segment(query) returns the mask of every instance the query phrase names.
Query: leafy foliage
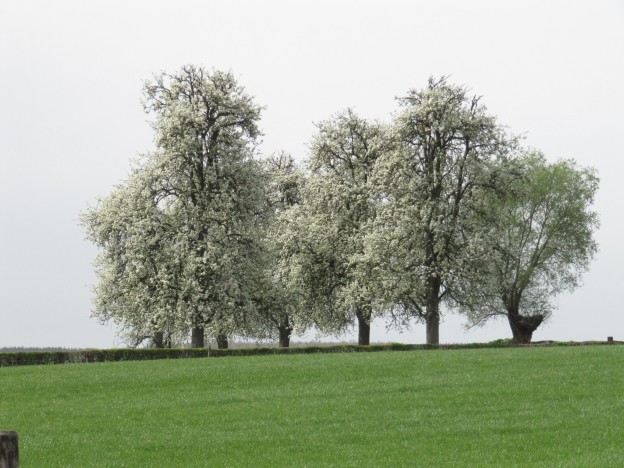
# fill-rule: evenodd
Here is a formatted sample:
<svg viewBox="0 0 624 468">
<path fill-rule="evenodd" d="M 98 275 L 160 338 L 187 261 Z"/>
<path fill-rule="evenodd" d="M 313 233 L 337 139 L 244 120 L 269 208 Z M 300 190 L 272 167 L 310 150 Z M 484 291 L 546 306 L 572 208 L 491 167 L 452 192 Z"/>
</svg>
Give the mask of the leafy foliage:
<svg viewBox="0 0 624 468">
<path fill-rule="evenodd" d="M 510 196 L 489 198 L 487 206 L 489 211 L 485 220 L 489 229 L 487 240 L 491 252 L 475 265 L 483 270 L 471 281 L 466 281 L 463 294 L 474 296 L 465 311 L 473 324 L 483 323 L 491 317 L 504 316 L 508 318 L 516 342 L 529 342 L 533 331 L 552 314 L 553 299 L 559 292 L 575 290 L 598 248 L 592 234 L 598 226 L 598 216 L 591 208 L 598 185 L 598 178 L 592 169 L 578 168 L 574 161 L 564 160 L 549 164 L 541 153 L 532 151 L 524 154 L 517 162 L 524 176 L 512 182 Z"/>
</svg>

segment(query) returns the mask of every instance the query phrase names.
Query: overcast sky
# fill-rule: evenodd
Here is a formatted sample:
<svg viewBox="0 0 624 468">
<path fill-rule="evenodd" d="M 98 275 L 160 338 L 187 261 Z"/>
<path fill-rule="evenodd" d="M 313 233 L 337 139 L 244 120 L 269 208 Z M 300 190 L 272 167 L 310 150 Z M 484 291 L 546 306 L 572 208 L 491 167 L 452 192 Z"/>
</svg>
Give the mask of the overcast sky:
<svg viewBox="0 0 624 468">
<path fill-rule="evenodd" d="M 568 158 L 598 169 L 601 181 L 596 207 L 602 222 L 597 238 L 600 250 L 581 288 L 558 298 L 558 309 L 549 322 L 538 329 L 533 339 L 586 340 L 624 337 L 624 244 L 624 159 L 621 148 L 624 131 L 624 2 L 618 0 L 558 1 L 281 1 L 57 1 L 0 0 L 0 346 L 109 347 L 122 344 L 112 328 L 90 318 L 94 249 L 77 223 L 78 214 L 127 175 L 132 157 L 153 148 L 153 136 L 140 102 L 143 82 L 159 71 L 175 71 L 186 63 L 230 70 L 265 109 L 261 124 L 265 134 L 261 148 L 265 154 L 284 149 L 303 161 L 317 122 L 350 105 L 365 117 L 386 120 L 397 107 L 394 97 L 425 86 L 429 76 L 452 75 L 452 82 L 468 85 L 498 119 L 516 133 L 526 134 L 525 144 L 543 150 L 549 159 Z M 462 317 L 448 315 L 440 328 L 441 343 L 483 341 L 511 336 L 507 323 L 499 322 L 465 332 Z M 374 322 L 371 341 L 424 342 L 424 325 L 417 325 L 409 333 L 386 332 L 383 322 Z"/>
</svg>

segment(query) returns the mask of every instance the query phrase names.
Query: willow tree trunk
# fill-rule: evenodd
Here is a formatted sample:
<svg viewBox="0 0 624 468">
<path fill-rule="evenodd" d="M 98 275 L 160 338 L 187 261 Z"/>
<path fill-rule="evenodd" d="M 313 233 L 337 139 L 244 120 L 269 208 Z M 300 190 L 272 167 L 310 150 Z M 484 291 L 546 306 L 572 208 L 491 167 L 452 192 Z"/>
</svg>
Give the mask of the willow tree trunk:
<svg viewBox="0 0 624 468">
<path fill-rule="evenodd" d="M 228 338 L 225 334 L 219 333 L 216 338 L 217 344 L 218 349 L 228 349 L 229 345 L 228 340 Z"/>
<path fill-rule="evenodd" d="M 205 348 L 204 333 L 204 327 L 200 326 L 196 326 L 192 328 L 191 335 L 191 348 Z"/>
<path fill-rule="evenodd" d="M 358 345 L 370 345 L 370 328 L 371 312 L 360 309 L 356 310 L 356 315 L 358 323 Z"/>
<path fill-rule="evenodd" d="M 517 344 L 527 344 L 531 342 L 533 332 L 537 329 L 544 319 L 543 315 L 525 316 L 515 312 L 507 314 L 513 337 L 513 342 Z"/>
</svg>

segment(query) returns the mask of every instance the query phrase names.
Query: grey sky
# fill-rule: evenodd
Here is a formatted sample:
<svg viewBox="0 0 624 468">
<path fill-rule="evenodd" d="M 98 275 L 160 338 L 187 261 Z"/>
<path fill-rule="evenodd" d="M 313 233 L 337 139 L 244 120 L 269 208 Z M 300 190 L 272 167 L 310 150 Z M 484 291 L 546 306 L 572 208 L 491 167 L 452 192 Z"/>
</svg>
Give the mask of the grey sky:
<svg viewBox="0 0 624 468">
<path fill-rule="evenodd" d="M 614 0 L 570 1 L 352 1 L 279 2 L 275 1 L 56 1 L 0 0 L 0 346 L 36 346 L 109 347 L 119 343 L 112 327 L 104 327 L 89 318 L 94 251 L 77 224 L 78 214 L 126 176 L 133 157 L 152 148 L 152 133 L 140 103 L 142 82 L 160 70 L 173 71 L 187 63 L 232 70 L 259 104 L 267 106 L 261 124 L 264 130 L 263 154 L 283 149 L 303 160 L 315 123 L 350 105 L 365 117 L 385 119 L 397 108 L 393 97 L 424 86 L 429 75 L 452 75 L 452 82 L 469 85 L 495 115 L 514 132 L 526 134 L 525 144 L 543 150 L 551 160 L 566 156 L 598 169 L 602 184 L 596 204 L 603 224 L 597 238 L 601 249 L 580 290 L 559 298 L 559 311 L 535 333 L 534 339 L 604 339 L 608 334 L 624 339 L 624 310 L 621 299 L 624 246 L 621 239 L 624 228 L 624 164 L 620 139 L 624 126 L 624 2 Z M 510 336 L 507 324 L 501 322 L 465 333 L 462 318 L 448 315 L 441 327 L 441 342 L 481 341 Z M 371 341 L 424 342 L 424 326 L 418 324 L 409 334 L 386 333 L 383 323 L 374 323 Z"/>
</svg>

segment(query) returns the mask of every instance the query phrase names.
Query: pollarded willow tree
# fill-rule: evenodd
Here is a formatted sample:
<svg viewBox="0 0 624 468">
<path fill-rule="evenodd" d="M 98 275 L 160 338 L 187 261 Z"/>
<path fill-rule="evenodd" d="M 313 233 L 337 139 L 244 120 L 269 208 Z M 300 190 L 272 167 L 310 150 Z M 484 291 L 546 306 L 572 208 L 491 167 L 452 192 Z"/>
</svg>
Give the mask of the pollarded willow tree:
<svg viewBox="0 0 624 468">
<path fill-rule="evenodd" d="M 178 73 L 158 75 L 144 86 L 145 110 L 155 116 L 153 127 L 156 133 L 157 150 L 148 155 L 139 170 L 148 173 L 149 188 L 139 192 L 143 202 L 166 220 L 158 225 L 165 231 L 161 238 L 162 252 L 173 252 L 173 261 L 166 256 L 156 260 L 172 263 L 163 267 L 166 271 L 175 265 L 179 275 L 176 279 L 175 322 L 191 330 L 191 346 L 203 348 L 205 331 L 217 336 L 220 347 L 227 346 L 227 334 L 244 330 L 250 316 L 256 313 L 264 261 L 261 233 L 266 219 L 266 201 L 261 168 L 253 153 L 260 133 L 257 125 L 261 110 L 230 73 L 210 71 L 194 66 L 185 66 Z M 147 228 L 143 233 L 144 243 L 158 242 Z M 135 222 L 149 225 L 150 219 L 137 212 Z M 132 294 L 132 291 L 121 290 L 120 294 Z"/>
<path fill-rule="evenodd" d="M 311 146 L 311 156 L 308 164 L 311 174 L 304 192 L 304 207 L 299 211 L 301 235 L 298 251 L 294 261 L 299 262 L 298 271 L 313 321 L 320 330 L 339 331 L 356 322 L 358 329 L 358 344 L 368 345 L 370 341 L 370 323 L 374 313 L 374 292 L 370 287 L 370 265 L 364 257 L 364 239 L 369 225 L 375 218 L 376 208 L 371 197 L 369 183 L 375 163 L 384 150 L 385 138 L 384 128 L 381 124 L 369 122 L 359 117 L 351 110 L 347 110 L 320 124 Z"/>
<path fill-rule="evenodd" d="M 453 303 L 453 289 L 459 280 L 458 274 L 488 250 L 473 221 L 474 214 L 481 209 L 485 192 L 502 188 L 501 178 L 493 168 L 497 161 L 506 157 L 516 148 L 516 142 L 486 109 L 477 96 L 471 96 L 466 88 L 453 85 L 443 78 L 437 81 L 430 79 L 426 89 L 411 91 L 399 101 L 403 109 L 395 118 L 392 133 L 394 148 L 383 153 L 375 169 L 375 189 L 379 203 L 377 220 L 367 240 L 367 251 L 372 263 L 376 265 L 374 272 L 378 291 L 390 309 L 399 309 L 426 322 L 426 343 L 438 345 L 441 303 Z"/>
<path fill-rule="evenodd" d="M 489 197 L 483 231 L 488 233 L 489 254 L 482 257 L 474 266 L 475 276 L 464 283 L 465 289 L 460 293 L 471 298 L 463 304 L 470 306 L 463 308 L 472 324 L 481 324 L 493 317 L 505 317 L 510 325 L 514 343 L 530 343 L 533 333 L 552 313 L 554 296 L 563 291 L 571 291 L 577 287 L 597 249 L 593 234 L 598 225 L 597 215 L 591 208 L 598 185 L 598 179 L 593 169 L 579 167 L 571 159 L 549 164 L 541 153 L 530 150 L 517 161 L 523 174 L 523 178 L 512 180 L 509 195 L 501 197 Z"/>
</svg>

